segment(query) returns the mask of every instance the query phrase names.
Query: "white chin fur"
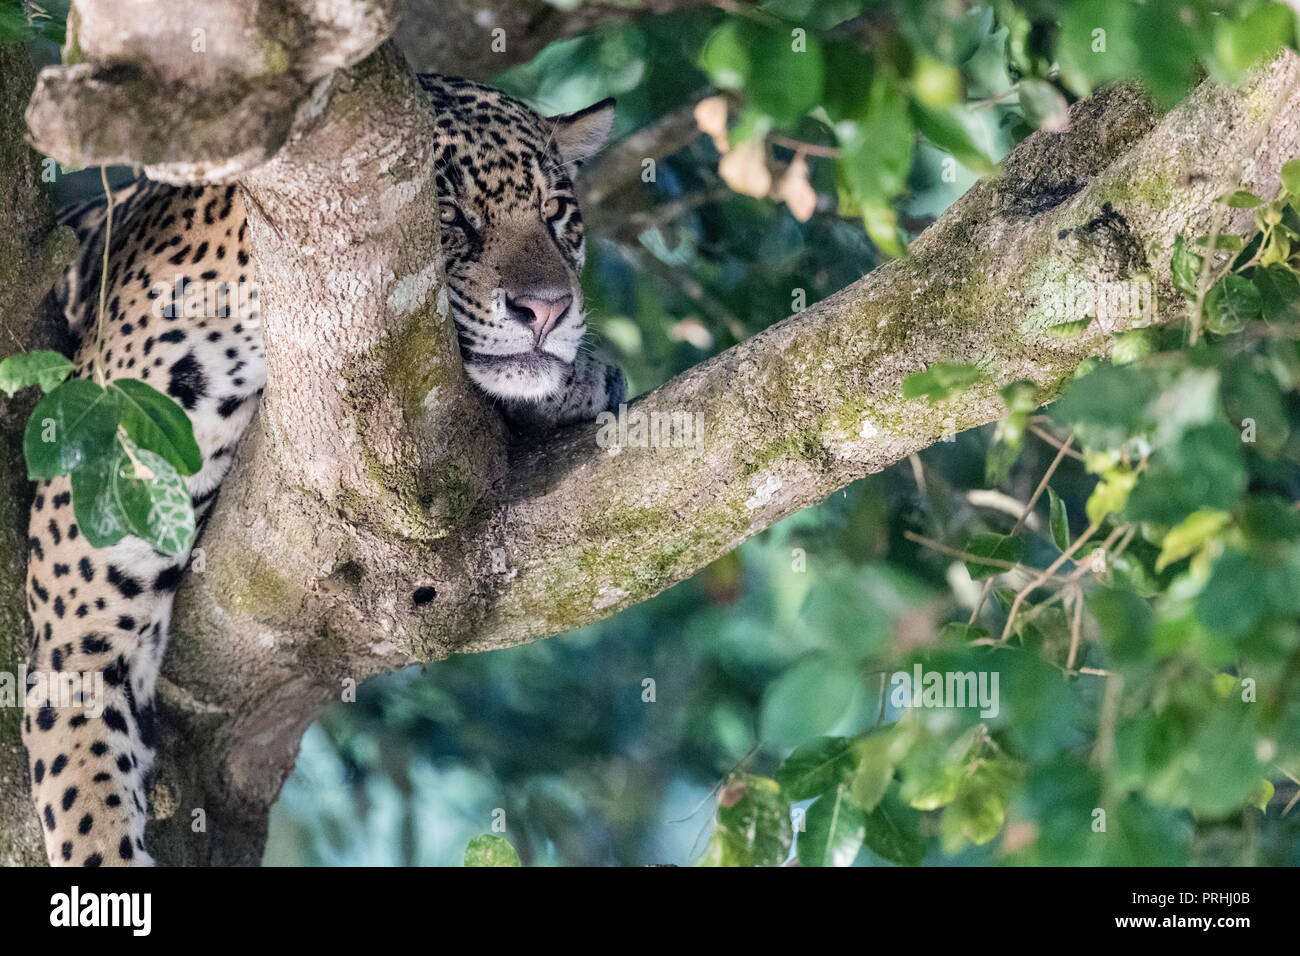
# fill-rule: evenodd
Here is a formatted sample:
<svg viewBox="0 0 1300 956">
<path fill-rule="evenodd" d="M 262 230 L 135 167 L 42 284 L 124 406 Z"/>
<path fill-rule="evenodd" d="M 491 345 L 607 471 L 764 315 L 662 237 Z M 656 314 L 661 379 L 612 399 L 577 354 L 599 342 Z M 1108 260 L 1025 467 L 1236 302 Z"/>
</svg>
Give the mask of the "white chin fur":
<svg viewBox="0 0 1300 956">
<path fill-rule="evenodd" d="M 472 381 L 485 392 L 493 397 L 517 401 L 539 401 L 557 393 L 563 387 L 568 365 L 553 356 L 527 353 L 519 358 L 498 358 L 488 361 L 470 361 L 466 363 L 466 369 Z"/>
</svg>

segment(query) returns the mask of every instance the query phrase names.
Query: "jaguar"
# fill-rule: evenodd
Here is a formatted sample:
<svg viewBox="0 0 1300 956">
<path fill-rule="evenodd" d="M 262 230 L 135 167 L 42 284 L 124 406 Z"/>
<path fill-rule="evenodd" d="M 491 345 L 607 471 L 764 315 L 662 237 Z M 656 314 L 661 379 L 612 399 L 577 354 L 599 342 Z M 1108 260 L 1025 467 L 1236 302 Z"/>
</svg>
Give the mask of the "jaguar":
<svg viewBox="0 0 1300 956">
<path fill-rule="evenodd" d="M 622 403 L 626 387 L 622 371 L 585 350 L 586 321 L 580 277 L 586 255 L 583 222 L 574 186 L 574 173 L 601 149 L 614 123 L 612 98 L 566 115 L 544 116 L 518 100 L 469 80 L 426 73 L 419 80 L 430 99 L 438 139 L 435 168 L 443 270 L 467 376 L 513 421 L 557 426 L 589 419 Z M 36 683 L 23 724 L 33 797 L 51 863 L 58 865 L 145 865 L 153 863 L 144 843 L 148 778 L 159 734 L 153 693 L 167 643 L 171 607 L 186 565 L 129 536 L 113 547 L 93 548 L 76 526 L 68 477 L 39 483 L 30 512 L 27 601 L 34 634 L 27 667 L 49 679 Z M 202 469 L 187 480 L 201 530 L 266 382 L 255 265 L 250 251 L 243 193 L 238 185 L 171 186 L 141 179 L 104 200 L 81 204 L 62 217 L 77 233 L 81 252 L 55 288 L 73 344 L 75 376 L 138 379 L 171 396 L 188 413 L 203 457 Z M 65 708 L 54 697 L 62 675 L 75 676 L 102 691 L 95 707 Z M 217 309 L 186 309 L 187 292 L 196 284 L 246 292 L 217 298 Z"/>
</svg>

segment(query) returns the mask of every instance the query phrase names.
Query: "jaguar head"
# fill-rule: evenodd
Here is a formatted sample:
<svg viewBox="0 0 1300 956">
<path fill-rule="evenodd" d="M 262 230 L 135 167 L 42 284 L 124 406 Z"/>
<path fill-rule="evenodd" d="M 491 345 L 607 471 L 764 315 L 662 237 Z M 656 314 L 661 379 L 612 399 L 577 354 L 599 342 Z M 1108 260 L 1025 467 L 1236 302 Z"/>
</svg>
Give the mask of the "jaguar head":
<svg viewBox="0 0 1300 956">
<path fill-rule="evenodd" d="M 575 113 L 546 117 L 502 93 L 470 81 L 440 76 L 421 77 L 434 100 L 439 145 L 436 180 L 447 286 L 466 368 L 471 380 L 490 396 L 512 402 L 537 402 L 554 397 L 569 381 L 586 329 L 580 274 L 585 260 L 584 231 L 572 178 L 577 168 L 601 148 L 614 122 L 612 98 Z"/>
</svg>

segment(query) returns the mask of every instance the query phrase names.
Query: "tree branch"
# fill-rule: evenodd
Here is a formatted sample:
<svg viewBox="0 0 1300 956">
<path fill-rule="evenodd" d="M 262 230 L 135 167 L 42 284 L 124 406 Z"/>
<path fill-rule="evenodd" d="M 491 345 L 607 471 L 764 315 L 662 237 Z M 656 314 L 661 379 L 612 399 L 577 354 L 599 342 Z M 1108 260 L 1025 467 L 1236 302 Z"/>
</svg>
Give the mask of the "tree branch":
<svg viewBox="0 0 1300 956">
<path fill-rule="evenodd" d="M 1217 196 L 1240 186 L 1270 197 L 1280 189 L 1280 165 L 1300 152 L 1300 59 L 1289 52 L 1236 92 L 1207 84 L 1160 122 L 1140 95 L 1119 87 L 1076 105 L 1066 132 L 1034 134 L 1007 158 L 1001 180 L 980 182 L 913 243 L 908 258 L 890 262 L 854 285 L 693 369 L 640 400 L 638 411 L 702 415 L 704 439 L 701 452 L 626 448 L 614 456 L 595 446 L 595 428 L 579 429 L 519 454 L 504 538 L 519 574 L 500 592 L 485 623 L 462 650 L 485 650 L 581 626 L 661 592 L 779 519 L 952 433 L 996 420 L 1004 409 L 996 389 L 1020 378 L 1035 382 L 1041 402 L 1053 398 L 1083 358 L 1107 354 L 1112 334 L 1141 322 L 1140 314 L 1093 322 L 1074 338 L 1060 338 L 1050 327 L 1076 320 L 1066 289 L 1155 278 L 1164 319 L 1182 299 L 1169 282 L 1169 261 L 1175 235 L 1203 232 Z M 936 361 L 975 363 L 988 373 L 987 383 L 939 406 L 902 399 L 902 379 Z M 1250 211 L 1229 209 L 1227 230 L 1250 231 Z"/>
</svg>

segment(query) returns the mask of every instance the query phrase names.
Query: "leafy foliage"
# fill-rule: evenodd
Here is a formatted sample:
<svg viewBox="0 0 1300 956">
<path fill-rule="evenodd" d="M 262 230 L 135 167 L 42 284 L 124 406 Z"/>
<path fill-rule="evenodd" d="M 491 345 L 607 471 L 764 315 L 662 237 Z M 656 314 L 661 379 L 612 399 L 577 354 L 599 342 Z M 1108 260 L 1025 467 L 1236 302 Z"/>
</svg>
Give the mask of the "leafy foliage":
<svg viewBox="0 0 1300 956">
<path fill-rule="evenodd" d="M 74 510 L 80 530 L 94 547 L 113 546 L 129 533 L 144 540 L 161 553 L 175 557 L 188 556 L 195 536 L 195 518 L 191 496 L 182 476 L 196 474 L 202 466 L 202 457 L 187 415 L 173 400 L 139 380 L 117 379 L 102 386 L 86 378 L 68 378 L 74 367 L 66 357 L 49 350 L 13 355 L 0 362 L 0 389 L 11 396 L 24 387 L 37 386 L 45 393 L 32 412 L 25 429 L 23 447 L 30 480 L 38 480 L 70 475 Z"/>
<path fill-rule="evenodd" d="M 66 8 L 60 2 L 38 2 L 34 0 L 0 0 L 0 44 L 7 45 L 28 43 L 38 38 L 62 45 L 65 39 L 66 25 Z"/>
<path fill-rule="evenodd" d="M 764 167 L 783 163 L 761 146 L 777 142 L 801 156 L 800 135 L 809 136 L 815 153 L 832 146 L 840 212 L 860 215 L 871 238 L 886 254 L 899 255 L 906 246 L 895 205 L 907 191 L 915 137 L 920 136 L 976 175 L 993 174 L 1001 141 L 982 135 L 975 112 L 995 107 L 1009 126 L 1062 129 L 1070 100 L 1119 77 L 1138 77 L 1167 105 L 1183 97 L 1203 69 L 1225 84 L 1294 41 L 1294 14 L 1280 3 L 1154 0 L 1140 5 L 1084 0 L 1068 4 L 995 2 L 971 11 L 912 0 L 890 3 L 843 2 L 824 6 L 797 0 L 770 0 L 748 15 L 727 18 L 711 32 L 700 53 L 698 63 L 718 88 L 727 91 L 738 120 L 727 133 L 730 146 L 749 158 L 723 177 L 741 193 L 763 195 Z M 869 24 L 865 51 L 848 39 L 859 16 Z"/>
<path fill-rule="evenodd" d="M 522 865 L 517 853 L 507 839 L 496 835 L 486 834 L 473 838 L 466 847 L 464 865 L 478 867 L 518 867 Z"/>
</svg>

